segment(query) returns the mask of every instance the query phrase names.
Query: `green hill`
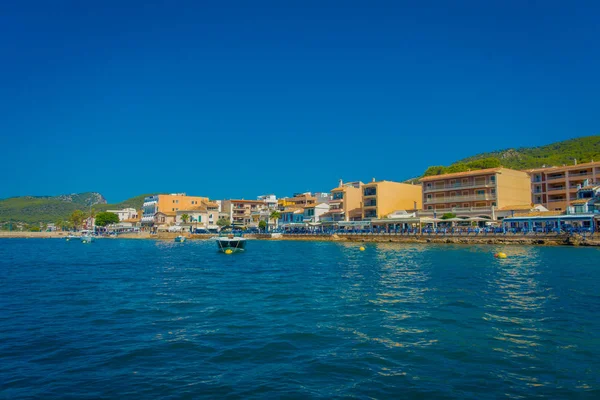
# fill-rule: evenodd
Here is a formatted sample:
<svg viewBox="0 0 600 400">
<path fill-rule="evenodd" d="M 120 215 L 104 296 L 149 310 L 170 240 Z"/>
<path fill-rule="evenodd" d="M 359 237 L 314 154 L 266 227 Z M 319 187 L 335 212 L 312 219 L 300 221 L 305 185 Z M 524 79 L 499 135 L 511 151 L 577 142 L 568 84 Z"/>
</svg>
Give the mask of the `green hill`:
<svg viewBox="0 0 600 400">
<path fill-rule="evenodd" d="M 559 166 L 565 164 L 581 163 L 600 160 L 600 135 L 596 135 L 567 140 L 543 146 L 526 148 L 512 148 L 475 155 L 458 161 L 449 166 L 431 166 L 425 172 L 424 176 L 437 175 L 500 166 L 518 170 L 543 167 L 544 166 Z"/>
<path fill-rule="evenodd" d="M 116 204 L 107 204 L 103 196 L 98 193 L 82 193 L 80 194 L 62 195 L 53 197 L 47 196 L 30 196 L 16 197 L 0 200 L 0 223 L 10 221 L 32 224 L 41 222 L 52 223 L 59 219 L 67 220 L 72 212 L 78 209 L 87 212 L 92 205 L 95 211 L 105 211 L 109 209 L 118 209 L 130 207 L 141 209 L 145 195 L 140 195 Z"/>
</svg>

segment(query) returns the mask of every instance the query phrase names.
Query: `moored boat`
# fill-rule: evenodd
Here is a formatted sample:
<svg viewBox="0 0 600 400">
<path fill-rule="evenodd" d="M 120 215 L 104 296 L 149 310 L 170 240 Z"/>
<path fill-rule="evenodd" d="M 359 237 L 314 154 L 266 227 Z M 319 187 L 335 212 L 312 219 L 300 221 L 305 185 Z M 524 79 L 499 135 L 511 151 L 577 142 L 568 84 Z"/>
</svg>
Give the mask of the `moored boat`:
<svg viewBox="0 0 600 400">
<path fill-rule="evenodd" d="M 243 238 L 241 233 L 224 233 L 215 238 L 217 242 L 219 251 L 224 253 L 229 254 L 236 252 L 240 252 L 245 250 L 245 244 L 247 239 Z"/>
<path fill-rule="evenodd" d="M 175 242 L 179 242 L 182 243 L 186 241 L 186 238 L 187 237 L 179 235 L 181 236 L 177 236 L 174 240 Z"/>
</svg>

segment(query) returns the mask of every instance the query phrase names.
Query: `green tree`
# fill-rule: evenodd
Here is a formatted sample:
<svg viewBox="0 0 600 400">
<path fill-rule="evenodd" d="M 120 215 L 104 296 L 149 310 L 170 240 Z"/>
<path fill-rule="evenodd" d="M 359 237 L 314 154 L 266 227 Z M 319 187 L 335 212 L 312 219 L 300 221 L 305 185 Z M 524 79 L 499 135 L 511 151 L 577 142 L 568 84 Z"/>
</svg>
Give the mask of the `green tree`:
<svg viewBox="0 0 600 400">
<path fill-rule="evenodd" d="M 501 164 L 500 160 L 494 157 L 486 157 L 488 158 L 484 158 L 469 162 L 466 164 L 469 169 L 473 170 L 493 168 L 496 168 L 501 166 Z"/>
<path fill-rule="evenodd" d="M 111 224 L 115 224 L 119 222 L 119 218 L 117 214 L 110 212 L 100 212 L 96 215 L 95 220 L 95 225 L 97 226 L 104 227 Z"/>
<path fill-rule="evenodd" d="M 188 223 L 187 222 L 189 218 L 189 215 L 187 214 L 183 214 L 182 216 L 181 214 L 181 219 L 182 219 L 184 223 Z"/>
<path fill-rule="evenodd" d="M 48 227 L 48 224 L 46 223 L 42 223 L 41 230 L 42 231 L 44 232 L 47 231 Z"/>
<path fill-rule="evenodd" d="M 431 176 L 440 175 L 445 173 L 446 167 L 442 166 L 431 166 L 429 167 L 428 167 L 424 174 L 424 176 Z"/>
<path fill-rule="evenodd" d="M 455 218 L 456 216 L 456 214 L 454 213 L 446 213 L 442 215 L 441 219 L 445 220 L 448 219 Z"/>
<path fill-rule="evenodd" d="M 38 226 L 30 226 L 29 229 L 29 231 L 34 232 L 40 232 L 40 227 Z"/>
<path fill-rule="evenodd" d="M 259 221 L 258 225 L 259 229 L 264 231 L 266 229 L 267 225 L 266 221 L 262 220 L 260 221 Z"/>
<path fill-rule="evenodd" d="M 55 226 L 57 230 L 61 230 L 62 231 L 64 227 L 64 221 L 61 219 L 59 219 L 55 221 Z"/>
<path fill-rule="evenodd" d="M 70 215 L 69 220 L 75 229 L 79 229 L 79 228 L 82 224 L 84 217 L 84 213 L 80 210 L 76 210 Z"/>
<path fill-rule="evenodd" d="M 230 223 L 229 219 L 225 218 L 221 218 L 217 220 L 216 225 L 222 228 L 226 226 L 230 225 Z"/>
</svg>

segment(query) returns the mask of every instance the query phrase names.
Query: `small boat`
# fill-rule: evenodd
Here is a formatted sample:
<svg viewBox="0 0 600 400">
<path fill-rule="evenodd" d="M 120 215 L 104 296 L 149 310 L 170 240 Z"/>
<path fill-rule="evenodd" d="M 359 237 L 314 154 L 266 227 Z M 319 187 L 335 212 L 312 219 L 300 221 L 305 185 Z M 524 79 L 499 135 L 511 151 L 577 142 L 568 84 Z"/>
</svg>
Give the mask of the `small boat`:
<svg viewBox="0 0 600 400">
<path fill-rule="evenodd" d="M 236 252 L 241 252 L 245 250 L 245 244 L 247 239 L 243 238 L 241 233 L 224 233 L 215 238 L 217 242 L 219 251 L 226 254 L 230 254 Z"/>
<path fill-rule="evenodd" d="M 179 242 L 182 243 L 186 241 L 186 238 L 187 237 L 179 235 L 181 236 L 177 236 L 174 240 L 175 242 Z"/>
<path fill-rule="evenodd" d="M 91 235 L 84 235 L 80 237 L 82 243 L 90 243 L 94 241 L 95 240 L 93 236 Z"/>
</svg>

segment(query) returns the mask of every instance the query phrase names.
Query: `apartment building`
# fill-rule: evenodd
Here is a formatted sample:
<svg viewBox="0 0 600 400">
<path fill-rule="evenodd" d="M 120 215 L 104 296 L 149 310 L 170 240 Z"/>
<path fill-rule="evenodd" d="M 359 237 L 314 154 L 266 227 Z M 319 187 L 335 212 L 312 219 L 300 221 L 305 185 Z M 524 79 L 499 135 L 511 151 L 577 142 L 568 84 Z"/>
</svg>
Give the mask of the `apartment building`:
<svg viewBox="0 0 600 400">
<path fill-rule="evenodd" d="M 554 167 L 525 170 L 530 176 L 530 188 L 532 196 L 532 201 L 537 204 L 541 204 L 550 210 L 565 211 L 577 197 L 577 189 L 582 186 L 585 180 L 591 183 L 595 184 L 599 183 L 600 177 L 600 162 L 588 162 L 590 163 L 576 164 L 558 167 Z"/>
<path fill-rule="evenodd" d="M 453 213 L 460 217 L 480 216 L 492 219 L 496 219 L 495 211 L 500 208 L 531 205 L 530 179 L 527 173 L 500 167 L 464 172 L 425 177 L 421 179 L 423 195 L 423 210 L 419 215 L 440 217 L 446 213 Z"/>
<path fill-rule="evenodd" d="M 362 189 L 363 183 L 359 181 L 349 182 L 345 183 L 340 179 L 338 187 L 331 190 L 330 210 L 322 216 L 322 220 L 332 221 L 333 222 L 358 220 L 362 219 L 362 210 L 361 206 L 362 202 Z"/>
<path fill-rule="evenodd" d="M 266 203 L 261 200 L 223 200 L 221 204 L 221 212 L 227 214 L 232 224 L 232 225 L 243 226 L 249 226 L 256 222 L 253 217 L 257 212 L 268 208 Z"/>
<path fill-rule="evenodd" d="M 421 185 L 417 185 L 388 181 L 374 181 L 362 185 L 362 219 L 373 219 L 382 218 L 398 210 L 407 210 L 420 209 L 422 204 L 422 189 Z"/>
</svg>

